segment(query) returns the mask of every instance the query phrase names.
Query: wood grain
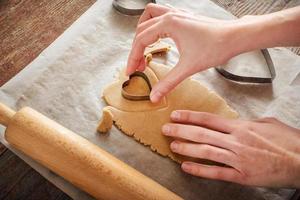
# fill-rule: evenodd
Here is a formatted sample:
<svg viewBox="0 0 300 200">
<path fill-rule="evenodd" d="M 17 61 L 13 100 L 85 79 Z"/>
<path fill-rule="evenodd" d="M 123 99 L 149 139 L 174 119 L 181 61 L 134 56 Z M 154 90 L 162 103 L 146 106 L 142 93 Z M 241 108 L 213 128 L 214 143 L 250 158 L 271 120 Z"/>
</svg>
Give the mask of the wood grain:
<svg viewBox="0 0 300 200">
<path fill-rule="evenodd" d="M 28 165 L 10 151 L 6 151 L 1 157 L 0 162 L 0 199 L 6 200 L 23 199 L 21 200 L 38 199 L 42 199 L 59 200 L 61 199 L 70 200 L 71 198 L 62 192 L 52 184 L 40 175 Z"/>
<path fill-rule="evenodd" d="M 0 39 L 1 43 L 0 62 L 0 86 L 2 85 L 21 70 L 35 58 L 66 29 L 85 11 L 96 1 L 94 0 L 41 0 L 37 1 L 31 0 L 2 0 L 0 3 Z"/>
<path fill-rule="evenodd" d="M 211 0 L 214 2 L 225 9 L 230 12 L 234 15 L 238 17 L 241 17 L 245 15 L 258 15 L 279 11 L 288 8 L 298 6 L 300 5 L 300 1 L 298 0 Z"/>
<path fill-rule="evenodd" d="M 55 187 L 49 182 L 45 179 L 40 176 L 34 169 L 30 168 L 28 172 L 22 178 L 12 189 L 7 195 L 4 199 L 6 200 L 17 199 L 43 199 L 52 200 L 61 199 L 63 196 L 63 199 L 71 199 L 67 195 L 61 192 L 57 192 L 59 191 L 59 189 Z"/>
<path fill-rule="evenodd" d="M 0 158 L 1 160 L 1 156 L 7 149 L 1 142 L 0 144 Z"/>
<path fill-rule="evenodd" d="M 94 0 L 53 0 L 49 1 L 45 0 L 36 1 L 32 0 L 1 0 L 0 5 L 0 87 L 35 58 L 66 29 L 84 12 L 96 1 Z M 59 200 L 63 199 L 68 200 L 70 198 L 36 172 L 29 166 L 0 143 L 0 199 L 55 199 Z"/>
<path fill-rule="evenodd" d="M 19 161 L 18 157 L 14 155 L 11 151 L 7 151 L 1 156 L 0 163 L 0 188 L 1 190 L 0 195 L 0 199 L 4 199 L 17 184 L 18 184 L 19 180 L 23 178 L 30 169 L 30 167 L 24 162 L 19 162 Z M 17 174 L 19 176 L 14 176 Z"/>
</svg>

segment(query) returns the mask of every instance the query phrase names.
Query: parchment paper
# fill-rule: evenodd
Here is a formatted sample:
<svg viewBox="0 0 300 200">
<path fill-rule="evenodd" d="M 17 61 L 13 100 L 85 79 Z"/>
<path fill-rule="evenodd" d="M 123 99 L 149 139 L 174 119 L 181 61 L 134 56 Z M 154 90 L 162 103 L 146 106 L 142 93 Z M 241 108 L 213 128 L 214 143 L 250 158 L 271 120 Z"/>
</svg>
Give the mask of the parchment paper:
<svg viewBox="0 0 300 200">
<path fill-rule="evenodd" d="M 119 69 L 125 66 L 138 18 L 119 14 L 111 7 L 111 1 L 98 1 L 54 42 L 20 73 L 1 88 L 0 93 L 0 101 L 16 109 L 26 106 L 30 106 L 66 127 L 86 138 L 174 192 L 186 199 L 270 199 L 275 200 L 288 199 L 294 191 L 290 189 L 270 189 L 250 187 L 229 183 L 204 179 L 193 177 L 182 172 L 179 165 L 169 159 L 161 157 L 150 150 L 114 128 L 107 135 L 95 133 L 104 103 L 100 96 L 105 85 L 110 83 Z M 243 118 L 255 118 L 272 115 L 295 127 L 300 127 L 300 86 L 294 80 L 300 70 L 300 58 L 284 48 L 277 48 L 269 50 L 278 74 L 273 85 L 251 85 L 234 83 L 224 79 L 213 69 L 195 75 L 194 77 L 226 99 L 230 106 L 237 110 Z M 73 186 L 61 178 L 11 147 L 4 141 L 4 129 L 0 126 L 0 136 L 1 141 L 46 178 L 75 199 L 91 199 L 91 197 Z M 176 7 L 189 10 L 195 13 L 218 18 L 231 19 L 233 16 L 213 3 L 207 0 L 193 2 L 186 0 L 171 3 Z M 172 43 L 173 47 L 166 58 L 158 61 L 173 66 L 176 62 L 179 56 Z M 167 1 L 160 1 L 157 3 L 167 3 Z"/>
</svg>

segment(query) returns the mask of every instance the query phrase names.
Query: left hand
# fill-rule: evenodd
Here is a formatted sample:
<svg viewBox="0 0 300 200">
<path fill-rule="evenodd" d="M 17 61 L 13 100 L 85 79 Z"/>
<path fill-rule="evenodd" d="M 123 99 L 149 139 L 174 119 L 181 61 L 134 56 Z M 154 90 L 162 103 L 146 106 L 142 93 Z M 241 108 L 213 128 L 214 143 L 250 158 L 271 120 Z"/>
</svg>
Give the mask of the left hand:
<svg viewBox="0 0 300 200">
<path fill-rule="evenodd" d="M 211 166 L 187 161 L 182 163 L 182 169 L 186 172 L 196 176 L 233 182 L 248 185 L 275 187 L 291 187 L 300 188 L 300 130 L 290 127 L 283 123 L 273 118 L 266 118 L 254 121 L 248 121 L 237 119 L 228 119 L 212 114 L 182 110 L 171 113 L 171 118 L 174 123 L 164 125 L 162 129 L 164 135 L 171 136 L 179 139 L 183 139 L 187 142 L 176 140 L 171 143 L 171 150 L 176 153 L 192 157 L 206 159 L 226 164 L 228 167 L 215 166 Z"/>
</svg>

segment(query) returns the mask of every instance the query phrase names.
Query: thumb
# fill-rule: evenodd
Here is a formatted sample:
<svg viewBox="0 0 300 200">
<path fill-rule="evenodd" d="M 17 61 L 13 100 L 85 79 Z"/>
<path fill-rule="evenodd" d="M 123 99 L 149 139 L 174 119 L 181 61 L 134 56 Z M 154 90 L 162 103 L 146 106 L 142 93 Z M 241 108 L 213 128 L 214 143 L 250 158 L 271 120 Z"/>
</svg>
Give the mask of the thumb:
<svg viewBox="0 0 300 200">
<path fill-rule="evenodd" d="M 151 92 L 150 94 L 150 98 L 151 102 L 156 103 L 158 102 L 181 82 L 189 75 L 187 72 L 188 67 L 181 65 L 183 64 L 179 61 L 175 67 L 161 80 L 153 87 Z"/>
</svg>

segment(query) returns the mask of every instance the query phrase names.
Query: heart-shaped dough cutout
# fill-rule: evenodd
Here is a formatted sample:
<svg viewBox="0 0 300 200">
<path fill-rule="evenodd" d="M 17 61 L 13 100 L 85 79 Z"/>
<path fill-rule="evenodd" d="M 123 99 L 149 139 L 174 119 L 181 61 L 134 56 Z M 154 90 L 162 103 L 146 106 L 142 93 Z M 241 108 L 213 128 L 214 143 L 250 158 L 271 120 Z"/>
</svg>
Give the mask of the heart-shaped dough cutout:
<svg viewBox="0 0 300 200">
<path fill-rule="evenodd" d="M 125 81 L 122 86 L 122 96 L 126 99 L 134 101 L 150 100 L 150 94 L 152 87 L 150 81 L 147 76 L 147 75 L 142 72 L 137 71 L 135 72 L 129 76 L 129 80 Z"/>
<path fill-rule="evenodd" d="M 157 103 L 153 103 L 149 100 L 138 101 L 134 101 L 126 99 L 122 94 L 122 90 L 124 82 L 128 80 L 128 76 L 126 76 L 125 71 L 125 69 L 121 71 L 117 81 L 112 84 L 111 84 L 104 89 L 103 93 L 103 97 L 107 104 L 112 106 L 120 110 L 125 111 L 137 112 L 142 111 L 156 110 L 167 107 L 167 97 L 164 97 L 161 101 Z M 159 79 L 150 67 L 146 67 L 146 68 L 143 73 L 146 75 L 149 80 L 151 86 L 153 86 L 158 83 Z M 128 92 L 137 94 L 136 83 L 130 84 L 131 87 L 126 88 L 127 93 Z M 141 93 L 145 94 L 144 86 L 144 80 L 141 80 L 140 77 L 132 79 L 130 80 L 133 81 L 137 82 L 141 81 L 143 82 L 143 86 L 141 86 Z M 138 86 L 141 83 L 137 83 Z M 148 92 L 147 95 L 149 95 Z"/>
</svg>

